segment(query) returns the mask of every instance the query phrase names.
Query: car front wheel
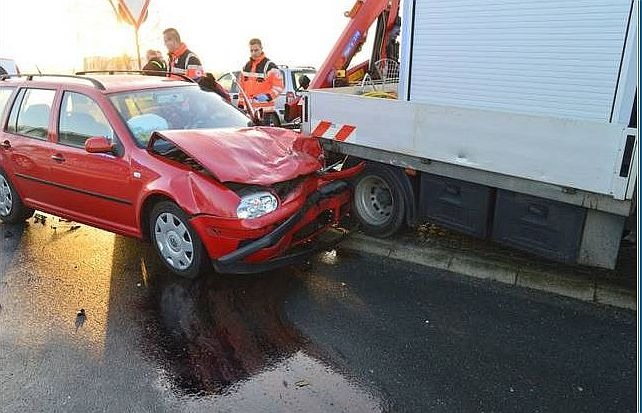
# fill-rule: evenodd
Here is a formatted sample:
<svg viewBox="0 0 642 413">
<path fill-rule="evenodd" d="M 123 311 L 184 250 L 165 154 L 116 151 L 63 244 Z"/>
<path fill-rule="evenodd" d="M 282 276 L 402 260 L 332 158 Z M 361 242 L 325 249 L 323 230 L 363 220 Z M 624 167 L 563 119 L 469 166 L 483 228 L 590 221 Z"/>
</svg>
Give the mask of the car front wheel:
<svg viewBox="0 0 642 413">
<path fill-rule="evenodd" d="M 15 189 L 5 175 L 4 171 L 0 171 L 0 221 L 10 224 L 24 221 L 33 215 L 34 211 L 33 209 L 25 207 L 20 197 Z"/>
<path fill-rule="evenodd" d="M 195 279 L 206 267 L 206 256 L 203 245 L 198 235 L 190 224 L 187 214 L 172 202 L 164 201 L 155 205 L 150 216 L 149 222 L 151 238 L 154 246 L 163 263 L 174 273 L 184 278 Z"/>
</svg>

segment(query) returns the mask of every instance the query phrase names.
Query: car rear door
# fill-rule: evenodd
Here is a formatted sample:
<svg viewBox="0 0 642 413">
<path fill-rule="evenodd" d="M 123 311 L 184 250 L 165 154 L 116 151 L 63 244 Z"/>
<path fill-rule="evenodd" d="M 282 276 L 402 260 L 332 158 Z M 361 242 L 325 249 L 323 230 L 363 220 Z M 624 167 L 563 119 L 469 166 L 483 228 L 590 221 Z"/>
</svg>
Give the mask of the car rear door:
<svg viewBox="0 0 642 413">
<path fill-rule="evenodd" d="M 139 232 L 136 222 L 135 201 L 140 189 L 140 181 L 133 178 L 129 158 L 98 102 L 85 94 L 65 90 L 62 96 L 57 129 L 57 143 L 54 148 L 51 177 L 59 189 L 61 197 L 58 205 L 61 209 L 78 219 L 108 230 L 133 235 Z M 115 150 L 111 153 L 88 153 L 84 148 L 85 142 L 89 137 L 104 136 L 114 143 Z"/>
<path fill-rule="evenodd" d="M 22 88 L 17 94 L 11 107 L 8 120 L 0 135 L 0 155 L 2 159 L 2 166 L 23 200 L 27 205 L 42 209 L 47 209 L 54 204 L 57 196 L 57 191 L 50 180 L 50 168 L 53 143 L 49 140 L 52 128 L 52 109 L 55 99 L 56 89 L 32 88 Z"/>
</svg>

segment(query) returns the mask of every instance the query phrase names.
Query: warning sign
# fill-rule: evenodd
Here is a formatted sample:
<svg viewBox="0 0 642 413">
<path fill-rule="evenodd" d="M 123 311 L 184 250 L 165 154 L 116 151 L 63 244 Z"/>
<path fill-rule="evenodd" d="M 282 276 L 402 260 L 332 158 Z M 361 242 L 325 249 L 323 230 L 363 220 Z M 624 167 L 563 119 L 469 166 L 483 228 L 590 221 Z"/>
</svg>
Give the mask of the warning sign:
<svg viewBox="0 0 642 413">
<path fill-rule="evenodd" d="M 127 23 L 133 25 L 138 29 L 145 20 L 147 16 L 147 13 L 150 0 L 118 0 L 118 13 L 120 18 Z"/>
</svg>

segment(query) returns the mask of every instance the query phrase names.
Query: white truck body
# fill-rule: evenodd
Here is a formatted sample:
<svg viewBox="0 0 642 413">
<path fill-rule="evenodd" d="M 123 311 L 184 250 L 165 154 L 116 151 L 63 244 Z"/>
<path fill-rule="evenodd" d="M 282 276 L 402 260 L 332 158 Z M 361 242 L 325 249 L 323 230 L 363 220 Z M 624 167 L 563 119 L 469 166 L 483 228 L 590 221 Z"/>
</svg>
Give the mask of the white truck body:
<svg viewBox="0 0 642 413">
<path fill-rule="evenodd" d="M 562 0 L 533 2 L 522 0 L 476 2 L 468 0 L 409 0 L 404 3 L 398 100 L 359 96 L 364 87 L 309 91 L 301 131 L 323 138 L 326 148 L 367 159 L 563 202 L 619 216 L 628 216 L 637 180 L 638 128 L 630 123 L 638 82 L 638 0 Z M 338 140 L 335 135 L 343 125 L 350 125 L 351 133 L 340 132 Z M 595 258 L 579 261 L 594 265 Z"/>
</svg>

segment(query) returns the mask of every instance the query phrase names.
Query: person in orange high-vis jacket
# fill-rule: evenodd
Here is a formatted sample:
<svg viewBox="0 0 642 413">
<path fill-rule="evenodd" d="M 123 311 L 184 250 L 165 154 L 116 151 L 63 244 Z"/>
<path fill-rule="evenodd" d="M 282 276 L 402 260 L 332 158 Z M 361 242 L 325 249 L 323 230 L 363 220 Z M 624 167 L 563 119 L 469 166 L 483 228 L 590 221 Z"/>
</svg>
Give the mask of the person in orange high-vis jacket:
<svg viewBox="0 0 642 413">
<path fill-rule="evenodd" d="M 204 71 L 200 60 L 197 55 L 190 51 L 182 41 L 177 30 L 173 28 L 169 28 L 163 31 L 163 39 L 169 53 L 169 61 L 168 72 L 175 74 L 180 74 L 185 75 L 196 81 L 204 76 Z"/>
<path fill-rule="evenodd" d="M 275 64 L 267 58 L 263 52 L 261 40 L 254 38 L 249 41 L 250 53 L 250 58 L 239 75 L 239 84 L 246 95 L 251 101 L 252 107 L 256 110 L 260 110 L 264 119 L 267 119 L 271 114 L 276 112 L 275 101 L 284 88 L 284 84 L 281 72 Z M 239 99 L 239 106 L 244 107 L 243 99 Z"/>
</svg>

